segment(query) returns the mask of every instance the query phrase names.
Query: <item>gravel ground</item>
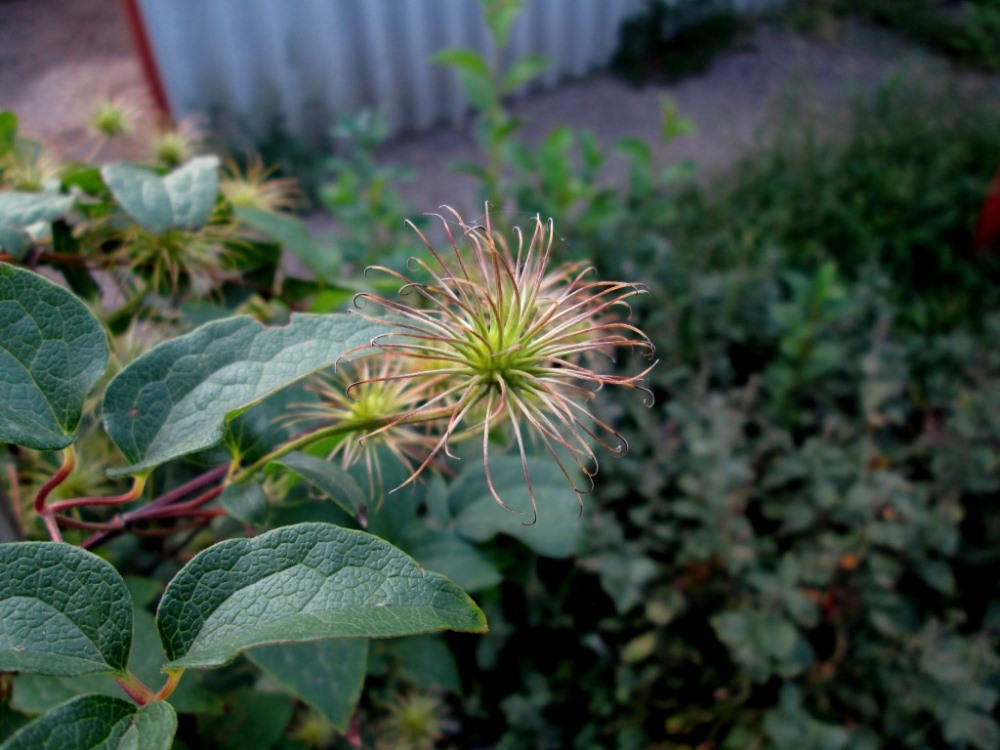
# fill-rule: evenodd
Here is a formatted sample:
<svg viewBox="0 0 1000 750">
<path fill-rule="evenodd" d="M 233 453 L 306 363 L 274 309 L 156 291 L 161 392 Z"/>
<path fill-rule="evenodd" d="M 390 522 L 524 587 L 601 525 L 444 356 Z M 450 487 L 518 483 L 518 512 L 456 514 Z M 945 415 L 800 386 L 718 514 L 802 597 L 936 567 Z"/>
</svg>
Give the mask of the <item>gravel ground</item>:
<svg viewBox="0 0 1000 750">
<path fill-rule="evenodd" d="M 117 0 L 0 0 L 0 108 L 14 111 L 19 117 L 22 131 L 69 158 L 88 153 L 93 144 L 86 130 L 87 117 L 97 101 L 112 98 L 128 103 L 138 113 L 150 113 L 149 99 L 125 20 Z"/>
</svg>

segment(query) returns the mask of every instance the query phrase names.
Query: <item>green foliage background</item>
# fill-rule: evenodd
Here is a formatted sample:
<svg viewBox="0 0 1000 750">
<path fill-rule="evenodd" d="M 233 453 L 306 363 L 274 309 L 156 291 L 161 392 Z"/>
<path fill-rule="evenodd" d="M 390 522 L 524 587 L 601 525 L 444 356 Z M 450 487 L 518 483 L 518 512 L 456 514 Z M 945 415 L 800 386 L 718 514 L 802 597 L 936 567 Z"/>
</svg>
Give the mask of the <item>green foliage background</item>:
<svg viewBox="0 0 1000 750">
<path fill-rule="evenodd" d="M 563 259 L 591 259 L 603 277 L 643 281 L 651 291 L 634 308 L 634 320 L 653 336 L 661 362 L 651 377 L 655 406 L 628 399 L 602 402 L 601 413 L 632 442 L 627 458 L 605 461 L 581 519 L 544 475 L 538 480 L 542 520 L 530 529 L 494 506 L 479 467 L 429 481 L 368 509 L 367 529 L 471 593 L 486 614 L 491 633 L 262 646 L 220 670 L 188 675 L 170 702 L 179 714 L 177 747 L 348 747 L 344 734 L 390 748 L 795 748 L 823 750 L 994 748 L 999 746 L 1000 634 L 1000 303 L 997 247 L 973 253 L 971 231 L 1000 159 L 1000 106 L 962 94 L 892 86 L 857 104 L 836 137 L 795 122 L 731 171 L 701 185 L 684 182 L 684 169 L 655 165 L 650 145 L 631 138 L 603 147 L 593 135 L 561 127 L 535 148 L 519 140 L 501 96 L 512 86 L 481 60 L 453 52 L 440 60 L 460 70 L 481 115 L 476 131 L 484 158 L 464 167 L 495 205 L 498 225 L 534 213 L 555 217 Z M 237 309 L 270 322 L 287 322 L 290 310 L 326 313 L 343 305 L 357 285 L 352 268 L 406 258 L 414 240 L 395 229 L 410 212 L 391 186 L 401 175 L 374 160 L 379 124 L 363 118 L 338 125 L 342 148 L 318 197 L 339 222 L 338 237 L 324 246 L 292 218 L 216 204 L 209 220 L 248 232 L 221 264 L 254 282 L 227 277 L 203 299 L 184 284 L 152 300 L 144 293 L 103 321 L 115 333 L 144 318 L 176 333 Z M 318 467 L 323 445 L 311 455 L 289 453 L 256 496 L 221 498 L 230 516 L 175 546 L 129 536 L 109 544 L 104 553 L 127 577 L 136 624 L 129 668 L 151 682 L 165 657 L 153 634 L 153 605 L 189 553 L 245 531 L 319 522 L 357 528 L 359 487 Z M 0 738 L 32 716 L 86 692 L 117 695 L 110 677 L 1 676 Z M 271 397 L 227 426 L 225 445 L 253 461 L 288 436 L 273 420 L 304 394 L 294 390 Z M 68 235 L 59 204 L 51 217 L 68 252 L 101 259 L 120 237 Z M 84 218 L 101 219 L 111 204 L 97 169 L 82 169 L 62 180 L 90 190 Z M 295 253 L 316 275 L 312 280 L 275 277 L 279 246 Z M 495 478 L 505 497 L 523 483 L 518 460 L 496 459 Z M 162 492 L 204 469 L 176 461 L 155 478 Z M 490 2 L 492 33 L 501 40 L 517 3 Z M 664 100 L 664 140 L 679 137 L 693 127 Z M 81 296 L 98 297 L 93 281 L 70 264 L 67 279 Z M 616 158 L 626 164 L 626 184 L 612 187 L 601 176 Z M 138 712 L 116 698 L 96 702 L 131 722 Z M 85 439 L 94 426 L 92 407 L 81 423 Z"/>
</svg>

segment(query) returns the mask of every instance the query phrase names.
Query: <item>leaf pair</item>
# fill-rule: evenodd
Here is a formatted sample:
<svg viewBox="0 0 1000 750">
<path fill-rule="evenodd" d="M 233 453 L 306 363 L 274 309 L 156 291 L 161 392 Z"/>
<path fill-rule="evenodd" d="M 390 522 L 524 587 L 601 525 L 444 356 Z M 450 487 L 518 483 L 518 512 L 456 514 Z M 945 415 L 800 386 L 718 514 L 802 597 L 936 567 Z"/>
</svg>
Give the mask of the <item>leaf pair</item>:
<svg viewBox="0 0 1000 750">
<path fill-rule="evenodd" d="M 116 473 L 144 473 L 171 459 L 211 447 L 222 439 L 226 421 L 268 396 L 315 371 L 331 365 L 354 348 L 366 345 L 385 328 L 345 314 L 295 315 L 287 326 L 267 328 L 246 315 L 210 323 L 184 336 L 164 343 L 124 369 L 108 387 L 104 408 L 107 431 L 132 466 Z M 87 394 L 106 369 L 109 352 L 105 331 L 84 304 L 63 288 L 29 271 L 0 264 L 0 443 L 12 443 L 39 450 L 58 450 L 72 443 Z"/>
<path fill-rule="evenodd" d="M 268 644 L 302 643 L 333 638 L 376 638 L 418 634 L 447 629 L 482 633 L 486 628 L 483 613 L 459 587 L 440 575 L 426 571 L 408 556 L 375 536 L 326 524 L 310 523 L 280 528 L 252 539 L 226 540 L 200 553 L 178 573 L 162 596 L 155 622 L 168 661 L 164 670 L 219 667 L 247 649 Z M 126 585 L 111 564 L 80 548 L 58 543 L 26 542 L 0 546 L 0 657 L 0 669 L 69 677 L 101 671 L 125 677 L 132 637 L 132 602 Z M 86 748 L 98 746 L 97 737 L 108 747 L 158 747 L 159 732 L 172 736 L 175 719 L 172 708 L 138 709 L 127 702 L 103 696 L 86 696 L 66 703 L 28 725 L 0 748 L 42 747 Z M 258 654 L 263 666 L 293 681 L 280 651 L 271 648 Z M 356 661 L 364 651 L 350 650 Z"/>
</svg>

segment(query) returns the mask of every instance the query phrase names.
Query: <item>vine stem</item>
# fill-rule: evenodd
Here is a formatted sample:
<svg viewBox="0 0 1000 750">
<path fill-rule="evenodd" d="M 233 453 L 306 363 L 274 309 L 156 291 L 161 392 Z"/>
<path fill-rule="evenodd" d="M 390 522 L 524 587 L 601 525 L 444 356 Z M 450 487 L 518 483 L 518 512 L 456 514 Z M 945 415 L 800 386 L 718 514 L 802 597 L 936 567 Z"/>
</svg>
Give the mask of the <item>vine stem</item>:
<svg viewBox="0 0 1000 750">
<path fill-rule="evenodd" d="M 63 542 L 62 536 L 55 518 L 55 510 L 46 507 L 46 501 L 51 492 L 69 476 L 75 467 L 76 456 L 73 447 L 69 446 L 63 451 L 63 463 L 54 475 L 44 483 L 37 493 L 34 500 L 34 508 L 36 512 L 43 520 L 52 540 L 56 542 Z"/>
<path fill-rule="evenodd" d="M 54 503 L 48 507 L 48 513 L 58 513 L 74 507 L 87 506 L 95 506 L 118 505 L 134 501 L 141 495 L 145 487 L 147 474 L 134 476 L 132 487 L 128 492 L 118 495 L 106 497 L 79 497 Z"/>
<path fill-rule="evenodd" d="M 158 691 L 154 691 L 148 687 L 135 675 L 129 671 L 123 675 L 115 677 L 115 681 L 128 696 L 140 706 L 153 702 L 163 701 L 170 697 L 176 688 L 184 672 L 184 669 L 168 670 L 166 682 Z"/>
<path fill-rule="evenodd" d="M 400 419 L 396 417 L 347 422 L 320 428 L 290 440 L 251 464 L 242 470 L 232 474 L 230 482 L 236 484 L 245 482 L 271 462 L 301 448 L 321 439 L 343 435 L 355 432 L 367 432 L 393 425 L 413 424 L 436 420 L 451 414 L 451 409 L 443 407 L 408 418 Z"/>
<path fill-rule="evenodd" d="M 229 469 L 228 465 L 221 465 L 204 473 L 173 489 L 161 495 L 144 506 L 118 515 L 108 523 L 108 527 L 84 540 L 80 545 L 83 549 L 91 549 L 124 529 L 125 525 L 133 521 L 155 517 L 157 512 L 198 490 L 224 477 Z M 192 502 L 203 499 L 204 495 Z M 222 488 L 216 488 L 219 493 Z"/>
<path fill-rule="evenodd" d="M 115 676 L 115 680 L 121 689 L 139 706 L 143 706 L 155 699 L 156 694 L 149 688 L 136 676 L 130 672 L 126 672 L 124 676 Z"/>
</svg>

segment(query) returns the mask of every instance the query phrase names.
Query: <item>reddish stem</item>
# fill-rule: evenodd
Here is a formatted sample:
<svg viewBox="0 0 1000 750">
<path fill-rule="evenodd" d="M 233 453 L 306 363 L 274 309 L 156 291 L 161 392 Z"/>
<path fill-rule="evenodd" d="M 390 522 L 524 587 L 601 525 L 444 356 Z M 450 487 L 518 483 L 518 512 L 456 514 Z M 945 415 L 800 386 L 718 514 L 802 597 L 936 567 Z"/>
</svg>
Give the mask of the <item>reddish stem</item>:
<svg viewBox="0 0 1000 750">
<path fill-rule="evenodd" d="M 138 476 L 133 479 L 133 487 L 127 492 L 119 495 L 107 497 L 80 497 L 53 503 L 48 509 L 50 513 L 58 513 L 74 507 L 119 505 L 131 502 L 141 496 L 145 485 L 145 476 Z"/>
<path fill-rule="evenodd" d="M 62 525 L 72 528 L 103 531 L 113 531 L 119 529 L 115 518 L 108 522 L 89 522 L 80 520 L 61 514 L 55 514 L 54 517 Z"/>
<path fill-rule="evenodd" d="M 188 522 L 174 526 L 170 528 L 150 529 L 134 529 L 130 532 L 138 537 L 149 538 L 163 538 L 179 532 L 197 527 L 203 525 L 209 521 L 212 517 L 205 517 L 201 518 L 196 518 Z"/>
<path fill-rule="evenodd" d="M 34 505 L 35 510 L 40 516 L 44 516 L 53 509 L 46 509 L 46 501 L 51 492 L 69 476 L 75 467 L 75 454 L 72 448 L 67 448 L 64 454 L 64 462 L 56 473 L 47 481 L 43 485 L 35 496 Z"/>
<path fill-rule="evenodd" d="M 155 694 L 139 680 L 130 673 L 126 677 L 117 676 L 114 678 L 121 689 L 139 706 L 143 706 L 155 699 Z"/>
<path fill-rule="evenodd" d="M 56 542 L 62 542 L 63 539 L 57 523 L 54 517 L 54 510 L 46 507 L 46 501 L 50 493 L 70 475 L 75 466 L 75 453 L 72 447 L 68 447 L 64 452 L 64 460 L 58 471 L 41 487 L 35 497 L 34 506 L 36 513 L 42 518 L 51 539 Z"/>
<path fill-rule="evenodd" d="M 228 470 L 228 465 L 221 465 L 163 494 L 141 508 L 137 508 L 119 515 L 112 520 L 113 527 L 91 536 L 82 542 L 80 546 L 85 549 L 91 549 L 115 534 L 123 530 L 126 525 L 137 520 L 148 520 L 160 517 L 160 513 L 164 508 L 181 499 L 187 495 L 225 476 Z M 222 487 L 211 490 L 193 501 L 203 505 L 222 491 Z M 212 493 L 216 493 L 207 499 L 202 498 Z"/>
<path fill-rule="evenodd" d="M 163 509 L 154 516 L 145 518 L 144 520 L 178 518 L 186 517 L 197 518 L 212 518 L 224 515 L 226 511 L 222 509 L 193 510 L 184 508 L 175 508 L 171 508 Z"/>
<path fill-rule="evenodd" d="M 223 491 L 224 487 L 220 486 L 209 490 L 193 500 L 182 503 L 177 503 L 165 508 L 149 508 L 139 509 L 130 520 L 147 520 L 151 518 L 170 517 L 187 513 L 198 509 L 209 502 L 217 498 Z"/>
</svg>

